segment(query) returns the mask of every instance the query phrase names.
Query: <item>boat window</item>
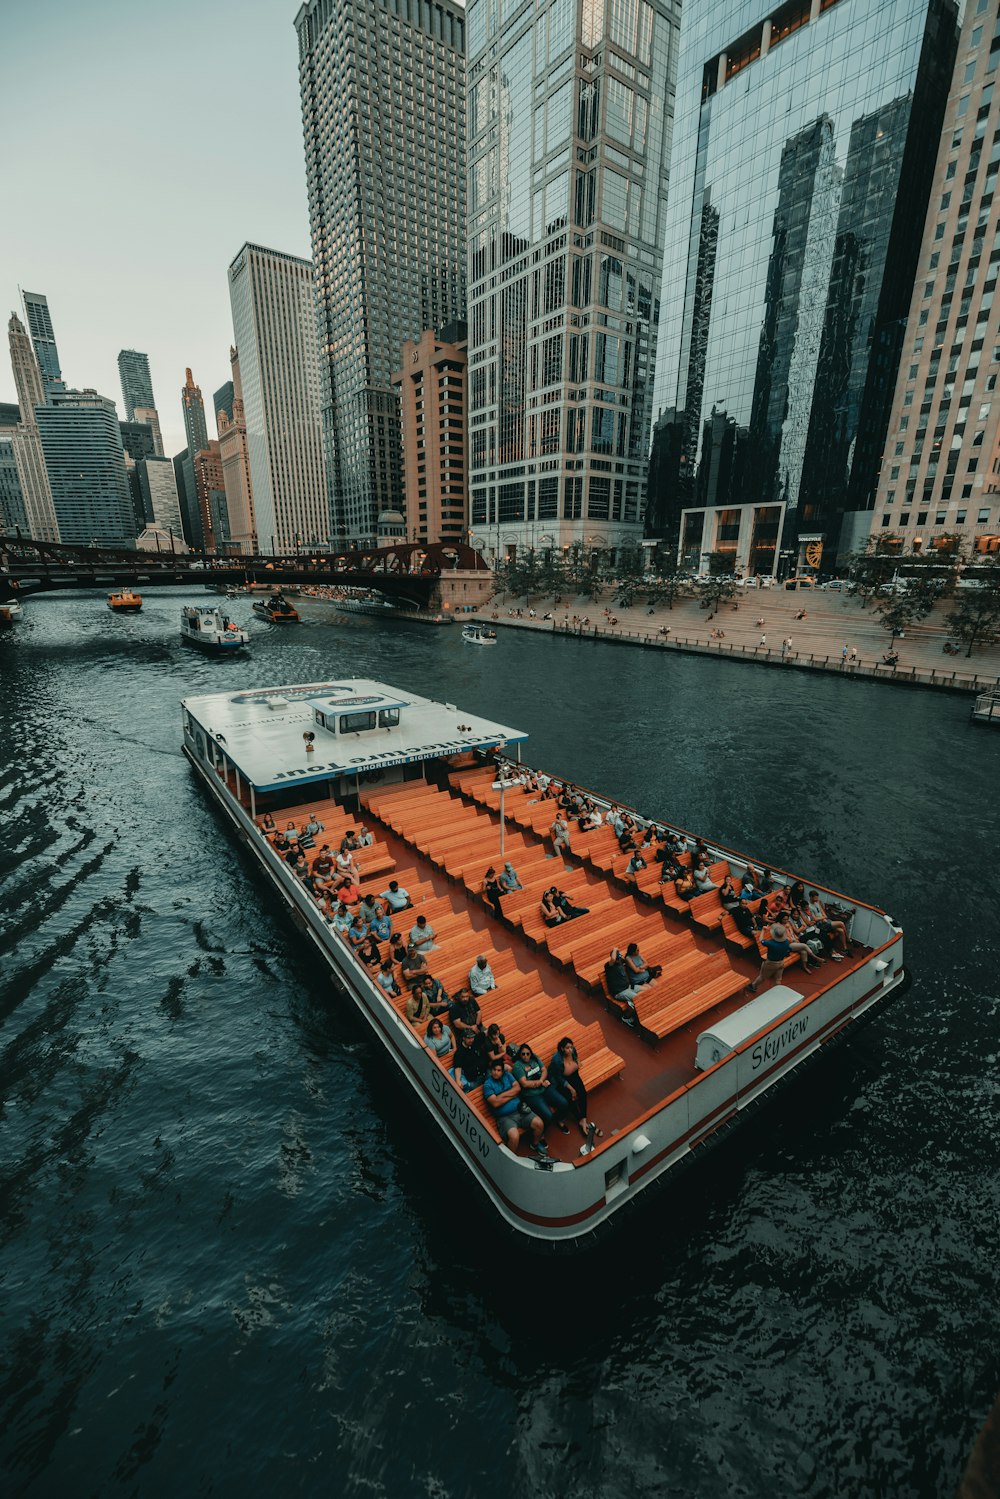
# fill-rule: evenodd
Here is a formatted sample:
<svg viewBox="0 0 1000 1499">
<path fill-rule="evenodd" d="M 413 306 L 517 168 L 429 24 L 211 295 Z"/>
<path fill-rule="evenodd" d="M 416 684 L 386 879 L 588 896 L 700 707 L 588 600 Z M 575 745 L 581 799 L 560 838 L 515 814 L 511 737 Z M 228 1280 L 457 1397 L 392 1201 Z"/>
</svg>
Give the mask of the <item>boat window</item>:
<svg viewBox="0 0 1000 1499">
<path fill-rule="evenodd" d="M 376 725 L 376 715 L 374 711 L 340 715 L 339 727 L 341 733 L 348 733 L 374 729 Z"/>
<path fill-rule="evenodd" d="M 398 708 L 391 709 L 383 709 L 379 711 L 379 726 L 385 728 L 391 728 L 399 725 L 400 713 Z"/>
<path fill-rule="evenodd" d="M 325 713 L 315 708 L 314 713 L 314 718 L 317 724 L 324 728 L 328 727 Z M 334 727 L 334 723 L 332 720 L 329 726 L 332 730 Z"/>
</svg>

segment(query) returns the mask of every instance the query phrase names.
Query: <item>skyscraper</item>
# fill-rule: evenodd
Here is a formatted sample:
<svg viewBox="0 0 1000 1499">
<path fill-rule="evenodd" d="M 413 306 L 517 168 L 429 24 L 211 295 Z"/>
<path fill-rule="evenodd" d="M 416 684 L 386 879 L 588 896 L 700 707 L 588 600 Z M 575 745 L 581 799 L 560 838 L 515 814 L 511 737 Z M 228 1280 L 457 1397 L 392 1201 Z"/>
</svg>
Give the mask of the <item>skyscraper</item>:
<svg viewBox="0 0 1000 1499">
<path fill-rule="evenodd" d="M 43 387 L 48 398 L 55 391 L 63 388 L 60 363 L 47 298 L 44 294 L 24 292 L 22 296 L 28 330 L 41 373 Z"/>
<path fill-rule="evenodd" d="M 191 369 L 187 367 L 185 384 L 181 392 L 183 417 L 188 453 L 192 457 L 207 447 L 208 437 L 201 388 L 194 383 Z"/>
<path fill-rule="evenodd" d="M 674 0 L 562 0 L 553 6 L 501 7 L 479 0 L 468 7 L 469 275 L 469 400 L 472 541 L 502 555 L 520 546 L 548 550 L 576 543 L 604 551 L 640 541 L 645 487 L 678 22 Z"/>
<path fill-rule="evenodd" d="M 1000 316 L 994 302 L 1000 264 L 1000 201 L 995 192 L 1000 156 L 1000 96 L 996 92 L 1000 46 L 986 0 L 968 0 L 923 236 L 873 517 L 873 537 L 909 549 L 932 551 L 962 537 L 972 557 L 1000 553 Z"/>
<path fill-rule="evenodd" d="M 144 520 L 175 536 L 179 540 L 183 540 L 183 530 L 173 465 L 169 459 L 152 456 L 137 460 L 136 471 L 143 506 Z"/>
<path fill-rule="evenodd" d="M 452 0 L 307 0 L 296 17 L 308 195 L 319 321 L 324 449 L 336 534 L 353 539 L 374 538 L 378 513 L 403 507 L 398 402 L 390 382 L 404 341 L 465 315 L 465 55 L 463 10 Z M 262 545 L 267 534 L 255 477 L 255 496 Z M 253 434 L 246 376 L 248 433 Z"/>
<path fill-rule="evenodd" d="M 225 490 L 219 444 L 217 440 L 209 440 L 205 448 L 196 454 L 193 461 L 195 488 L 200 519 L 204 550 L 211 552 L 228 552 L 230 539 L 228 515 L 225 499 Z"/>
<path fill-rule="evenodd" d="M 235 347 L 230 347 L 233 396 L 231 418 L 222 407 L 217 416 L 220 452 L 232 548 L 247 555 L 257 551 L 256 519 L 252 496 L 242 384 L 238 353 Z"/>
<path fill-rule="evenodd" d="M 164 456 L 164 450 L 157 410 L 153 407 L 136 406 L 134 410 L 134 420 L 149 427 L 153 437 L 154 453 L 158 456 Z"/>
<path fill-rule="evenodd" d="M 198 497 L 194 465 L 194 460 L 198 453 L 206 449 L 208 444 L 207 429 L 201 388 L 194 383 L 191 369 L 187 367 L 185 384 L 181 392 L 183 418 L 187 443 L 182 460 L 182 482 L 177 484 L 182 510 L 188 526 L 186 537 L 192 547 L 200 550 L 206 548 L 208 538 L 203 530 L 201 509 Z"/>
<path fill-rule="evenodd" d="M 237 347 L 253 504 L 260 547 L 270 552 L 289 552 L 300 546 L 327 546 L 331 538 L 331 518 L 324 468 L 320 411 L 321 389 L 311 262 L 257 245 L 246 244 L 228 268 L 234 333 Z"/>
<path fill-rule="evenodd" d="M 73 544 L 130 544 L 136 535 L 137 525 L 127 479 L 121 433 L 115 403 L 92 390 L 54 392 L 50 402 L 35 409 L 54 506 L 62 541 Z"/>
<path fill-rule="evenodd" d="M 408 341 L 402 349 L 402 367 L 392 378 L 400 393 L 405 493 L 405 539 L 425 543 L 465 541 L 467 524 L 467 326 L 462 323 L 424 332 L 418 341 Z"/>
<path fill-rule="evenodd" d="M 682 27 L 670 199 L 667 217 L 655 402 L 659 415 L 654 435 L 647 532 L 666 539 L 693 568 L 714 552 L 729 553 L 740 571 L 771 573 L 829 562 L 867 532 L 956 38 L 954 0 L 789 0 L 780 6 L 734 7 L 732 0 L 700 0 L 696 19 Z"/>
<path fill-rule="evenodd" d="M 17 314 L 11 314 L 8 327 L 11 360 L 18 400 L 19 421 L 6 431 L 18 475 L 24 519 L 22 524 L 28 535 L 37 540 L 59 542 L 60 531 L 38 426 L 38 410 L 44 405 L 45 393 L 41 374 L 29 335 Z"/>
<path fill-rule="evenodd" d="M 221 411 L 225 414 L 231 423 L 233 415 L 234 385 L 233 381 L 229 380 L 213 393 L 213 404 L 217 422 Z"/>
<path fill-rule="evenodd" d="M 14 434 L 12 428 L 5 424 L 0 413 L 0 533 L 13 536 L 18 530 L 25 535 L 30 534 L 14 446 Z"/>
<path fill-rule="evenodd" d="M 126 419 L 130 422 L 137 420 L 135 413 L 136 408 L 155 409 L 148 358 L 147 354 L 134 350 L 120 350 L 117 360 L 126 415 Z"/>
</svg>

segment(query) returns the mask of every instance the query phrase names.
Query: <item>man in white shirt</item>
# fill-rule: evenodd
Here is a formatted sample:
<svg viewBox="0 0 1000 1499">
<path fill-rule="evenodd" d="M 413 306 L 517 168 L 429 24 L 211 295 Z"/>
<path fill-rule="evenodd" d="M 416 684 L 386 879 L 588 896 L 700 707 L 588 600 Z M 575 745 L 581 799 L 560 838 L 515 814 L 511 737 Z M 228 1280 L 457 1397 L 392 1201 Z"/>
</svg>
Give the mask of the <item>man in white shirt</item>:
<svg viewBox="0 0 1000 1499">
<path fill-rule="evenodd" d="M 405 888 L 400 886 L 397 880 L 391 880 L 386 891 L 380 892 L 380 897 L 386 901 L 392 911 L 397 912 L 407 908 L 410 904 L 409 894 Z"/>
<path fill-rule="evenodd" d="M 496 981 L 491 968 L 485 956 L 479 955 L 469 971 L 469 986 L 475 996 L 482 995 L 497 987 Z"/>
</svg>

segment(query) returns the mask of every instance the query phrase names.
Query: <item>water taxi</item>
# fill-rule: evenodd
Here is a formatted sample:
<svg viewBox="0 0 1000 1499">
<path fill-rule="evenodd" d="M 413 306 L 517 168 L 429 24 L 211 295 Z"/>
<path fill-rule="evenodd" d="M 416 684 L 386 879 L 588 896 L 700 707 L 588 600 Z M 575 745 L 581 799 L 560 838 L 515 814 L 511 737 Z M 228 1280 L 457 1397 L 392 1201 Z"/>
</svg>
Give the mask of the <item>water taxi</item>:
<svg viewBox="0 0 1000 1499">
<path fill-rule="evenodd" d="M 275 624 L 299 622 L 300 618 L 298 611 L 280 594 L 274 594 L 266 600 L 255 600 L 252 605 L 253 612 Z"/>
<path fill-rule="evenodd" d="M 248 645 L 250 638 L 249 633 L 239 626 L 218 608 L 202 606 L 184 606 L 181 611 L 181 638 L 209 653 L 230 654 Z"/>
<path fill-rule="evenodd" d="M 471 622 L 464 625 L 462 631 L 462 639 L 470 643 L 481 645 L 494 645 L 498 642 L 496 632 L 479 623 Z"/>
<path fill-rule="evenodd" d="M 22 607 L 19 601 L 15 599 L 9 599 L 0 604 L 0 626 L 13 624 L 22 614 Z"/>
<path fill-rule="evenodd" d="M 813 968 L 813 955 L 793 953 L 774 986 L 747 993 L 762 961 L 756 935 L 746 937 L 715 889 L 685 900 L 652 856 L 637 873 L 610 823 L 624 811 L 596 792 L 584 795 L 608 819 L 583 833 L 573 821 L 569 847 L 553 853 L 554 781 L 522 763 L 523 730 L 371 680 L 351 679 L 190 697 L 182 703 L 183 747 L 190 764 L 342 993 L 349 996 L 391 1060 L 397 1087 L 426 1116 L 499 1215 L 523 1240 L 558 1248 L 587 1241 L 750 1116 L 761 1099 L 843 1037 L 906 983 L 902 931 L 886 912 L 808 882 L 845 922 L 838 959 Z M 498 1024 L 515 1050 L 524 1042 L 547 1067 L 558 1054 L 586 1087 L 585 1111 L 549 1126 L 543 1142 L 501 1133 L 480 1085 L 465 1092 L 451 1076 L 452 1056 L 437 1058 L 406 1014 L 407 980 L 392 958 L 393 942 L 372 942 L 368 967 L 331 919 L 330 889 L 312 871 L 318 849 L 310 848 L 297 875 L 272 842 L 291 818 L 298 827 L 315 816 L 331 849 L 362 826 L 374 840 L 356 850 L 359 892 L 380 895 L 393 879 L 410 906 L 392 918 L 404 941 L 421 915 L 434 930 L 426 968 L 451 997 L 477 973 L 483 1025 Z M 627 1006 L 609 990 L 604 964 L 632 941 L 655 974 Z M 713 884 L 757 866 L 745 855 L 711 841 L 706 847 Z M 549 926 L 540 912 L 540 900 L 554 885 L 566 894 L 577 917 Z M 690 865 L 698 840 L 682 826 L 656 820 L 657 831 L 670 830 L 681 869 Z M 484 900 L 489 873 L 507 862 L 516 872 L 516 887 L 498 900 Z M 776 872 L 777 901 L 786 895 L 794 875 Z M 632 812 L 639 834 L 648 821 Z"/>
<path fill-rule="evenodd" d="M 107 605 L 111 611 L 118 614 L 133 613 L 141 611 L 143 603 L 141 595 L 129 589 L 120 589 L 109 594 L 107 598 Z"/>
<path fill-rule="evenodd" d="M 1000 725 L 1000 687 L 994 686 L 979 694 L 975 697 L 971 713 L 973 722 Z"/>
</svg>

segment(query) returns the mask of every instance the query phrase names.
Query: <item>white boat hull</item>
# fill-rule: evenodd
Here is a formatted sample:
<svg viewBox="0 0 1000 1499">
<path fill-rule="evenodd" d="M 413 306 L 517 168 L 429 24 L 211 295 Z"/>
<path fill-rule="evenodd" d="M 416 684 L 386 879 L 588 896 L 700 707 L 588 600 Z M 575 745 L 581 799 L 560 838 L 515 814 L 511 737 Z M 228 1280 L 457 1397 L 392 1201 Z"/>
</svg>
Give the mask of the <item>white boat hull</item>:
<svg viewBox="0 0 1000 1499">
<path fill-rule="evenodd" d="M 801 1003 L 642 1116 L 593 1156 L 578 1163 L 557 1162 L 544 1171 L 532 1159 L 516 1155 L 491 1136 L 458 1089 L 436 1063 L 284 865 L 274 857 L 251 817 L 230 793 L 212 765 L 210 741 L 186 729 L 184 749 L 195 770 L 319 951 L 339 986 L 347 992 L 412 1089 L 501 1217 L 521 1236 L 539 1245 L 572 1247 L 593 1237 L 658 1181 L 683 1170 L 710 1144 L 717 1143 L 765 1097 L 909 981 L 903 965 L 903 934 L 876 911 L 860 907 L 854 920 L 870 926 L 857 934 L 873 948 L 866 962 Z"/>
</svg>

